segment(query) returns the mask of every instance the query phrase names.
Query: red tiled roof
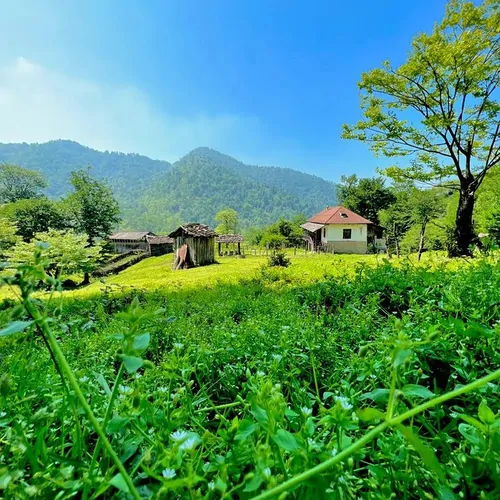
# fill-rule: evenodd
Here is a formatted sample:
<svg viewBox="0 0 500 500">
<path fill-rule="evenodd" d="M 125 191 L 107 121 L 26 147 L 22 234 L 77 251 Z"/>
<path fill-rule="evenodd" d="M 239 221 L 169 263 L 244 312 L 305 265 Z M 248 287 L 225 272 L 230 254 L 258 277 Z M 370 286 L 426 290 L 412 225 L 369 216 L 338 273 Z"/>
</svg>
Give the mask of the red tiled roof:
<svg viewBox="0 0 500 500">
<path fill-rule="evenodd" d="M 315 215 L 308 219 L 309 222 L 320 224 L 372 224 L 372 222 L 344 207 L 340 206 L 330 207 Z"/>
</svg>

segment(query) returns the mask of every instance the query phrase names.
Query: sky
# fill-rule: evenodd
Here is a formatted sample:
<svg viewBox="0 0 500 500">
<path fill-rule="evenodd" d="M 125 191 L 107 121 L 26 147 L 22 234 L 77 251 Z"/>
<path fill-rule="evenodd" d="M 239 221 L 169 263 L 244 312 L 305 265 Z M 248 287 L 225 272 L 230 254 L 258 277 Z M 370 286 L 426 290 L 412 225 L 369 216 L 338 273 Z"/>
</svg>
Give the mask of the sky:
<svg viewBox="0 0 500 500">
<path fill-rule="evenodd" d="M 342 123 L 354 123 L 361 117 L 357 84 L 363 72 L 380 66 L 386 59 L 395 65 L 402 64 L 415 34 L 428 31 L 444 16 L 445 0 L 421 0 L 413 2 L 398 0 L 298 0 L 2 0 L 0 23 L 0 142 L 43 142 L 59 138 L 74 140 L 95 149 L 138 153 L 172 162 L 199 146 L 208 146 L 247 163 L 290 167 L 336 181 L 343 175 L 371 176 L 388 164 L 386 159 L 375 158 L 365 144 L 341 139 Z"/>
</svg>

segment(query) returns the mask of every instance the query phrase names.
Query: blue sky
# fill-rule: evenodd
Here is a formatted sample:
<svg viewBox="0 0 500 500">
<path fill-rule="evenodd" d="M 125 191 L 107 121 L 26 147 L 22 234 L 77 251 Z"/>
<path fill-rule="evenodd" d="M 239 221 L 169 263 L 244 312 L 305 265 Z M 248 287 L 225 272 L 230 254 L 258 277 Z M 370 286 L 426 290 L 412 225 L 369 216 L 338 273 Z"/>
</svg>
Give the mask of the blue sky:
<svg viewBox="0 0 500 500">
<path fill-rule="evenodd" d="M 334 180 L 352 173 L 367 177 L 387 161 L 375 158 L 364 144 L 340 139 L 341 125 L 360 118 L 357 84 L 362 72 L 378 66 L 387 58 L 396 65 L 403 61 L 415 33 L 429 30 L 444 14 L 445 0 L 421 0 L 412 3 L 399 0 L 316 1 L 240 0 L 85 0 L 3 0 L 0 24 L 0 142 L 40 142 L 60 138 L 72 139 L 95 148 L 133 152 L 173 161 L 197 146 L 209 146 L 249 163 L 288 166 Z"/>
</svg>

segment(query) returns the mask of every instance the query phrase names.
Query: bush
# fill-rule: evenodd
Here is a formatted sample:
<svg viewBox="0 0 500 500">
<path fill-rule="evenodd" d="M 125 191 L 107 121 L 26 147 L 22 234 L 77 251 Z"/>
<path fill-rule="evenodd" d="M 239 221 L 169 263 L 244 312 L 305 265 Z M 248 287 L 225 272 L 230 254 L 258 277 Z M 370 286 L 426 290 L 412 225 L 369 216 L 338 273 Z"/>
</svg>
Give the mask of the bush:
<svg viewBox="0 0 500 500">
<path fill-rule="evenodd" d="M 285 252 L 283 251 L 277 251 L 272 253 L 269 257 L 269 266 L 274 267 L 288 267 L 290 264 L 290 258 L 287 257 Z"/>
</svg>

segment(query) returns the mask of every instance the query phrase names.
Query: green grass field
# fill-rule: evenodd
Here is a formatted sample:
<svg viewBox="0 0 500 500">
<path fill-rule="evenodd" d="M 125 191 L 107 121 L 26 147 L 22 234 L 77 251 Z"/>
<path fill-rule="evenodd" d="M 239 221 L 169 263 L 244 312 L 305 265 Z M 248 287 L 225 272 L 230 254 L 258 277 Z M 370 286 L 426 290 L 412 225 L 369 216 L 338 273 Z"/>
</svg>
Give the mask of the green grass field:
<svg viewBox="0 0 500 500">
<path fill-rule="evenodd" d="M 447 260 L 443 255 L 428 253 L 419 264 L 413 258 L 388 261 L 382 256 L 292 255 L 289 268 L 268 267 L 266 257 L 221 258 L 219 264 L 183 271 L 171 271 L 172 255 L 146 259 L 120 273 L 75 291 L 38 294 L 21 308 L 11 303 L 16 291 L 4 288 L 3 293 L 11 299 L 0 307 L 0 493 L 3 498 L 210 498 L 277 498 L 286 491 L 289 498 L 389 498 L 397 493 L 406 498 L 494 498 L 500 489 L 500 404 L 498 398 L 500 355 L 500 262 L 497 255 L 469 260 Z M 24 280 L 40 280 L 40 271 L 27 271 Z M 98 436 L 104 436 L 108 447 L 96 446 Z"/>
</svg>

